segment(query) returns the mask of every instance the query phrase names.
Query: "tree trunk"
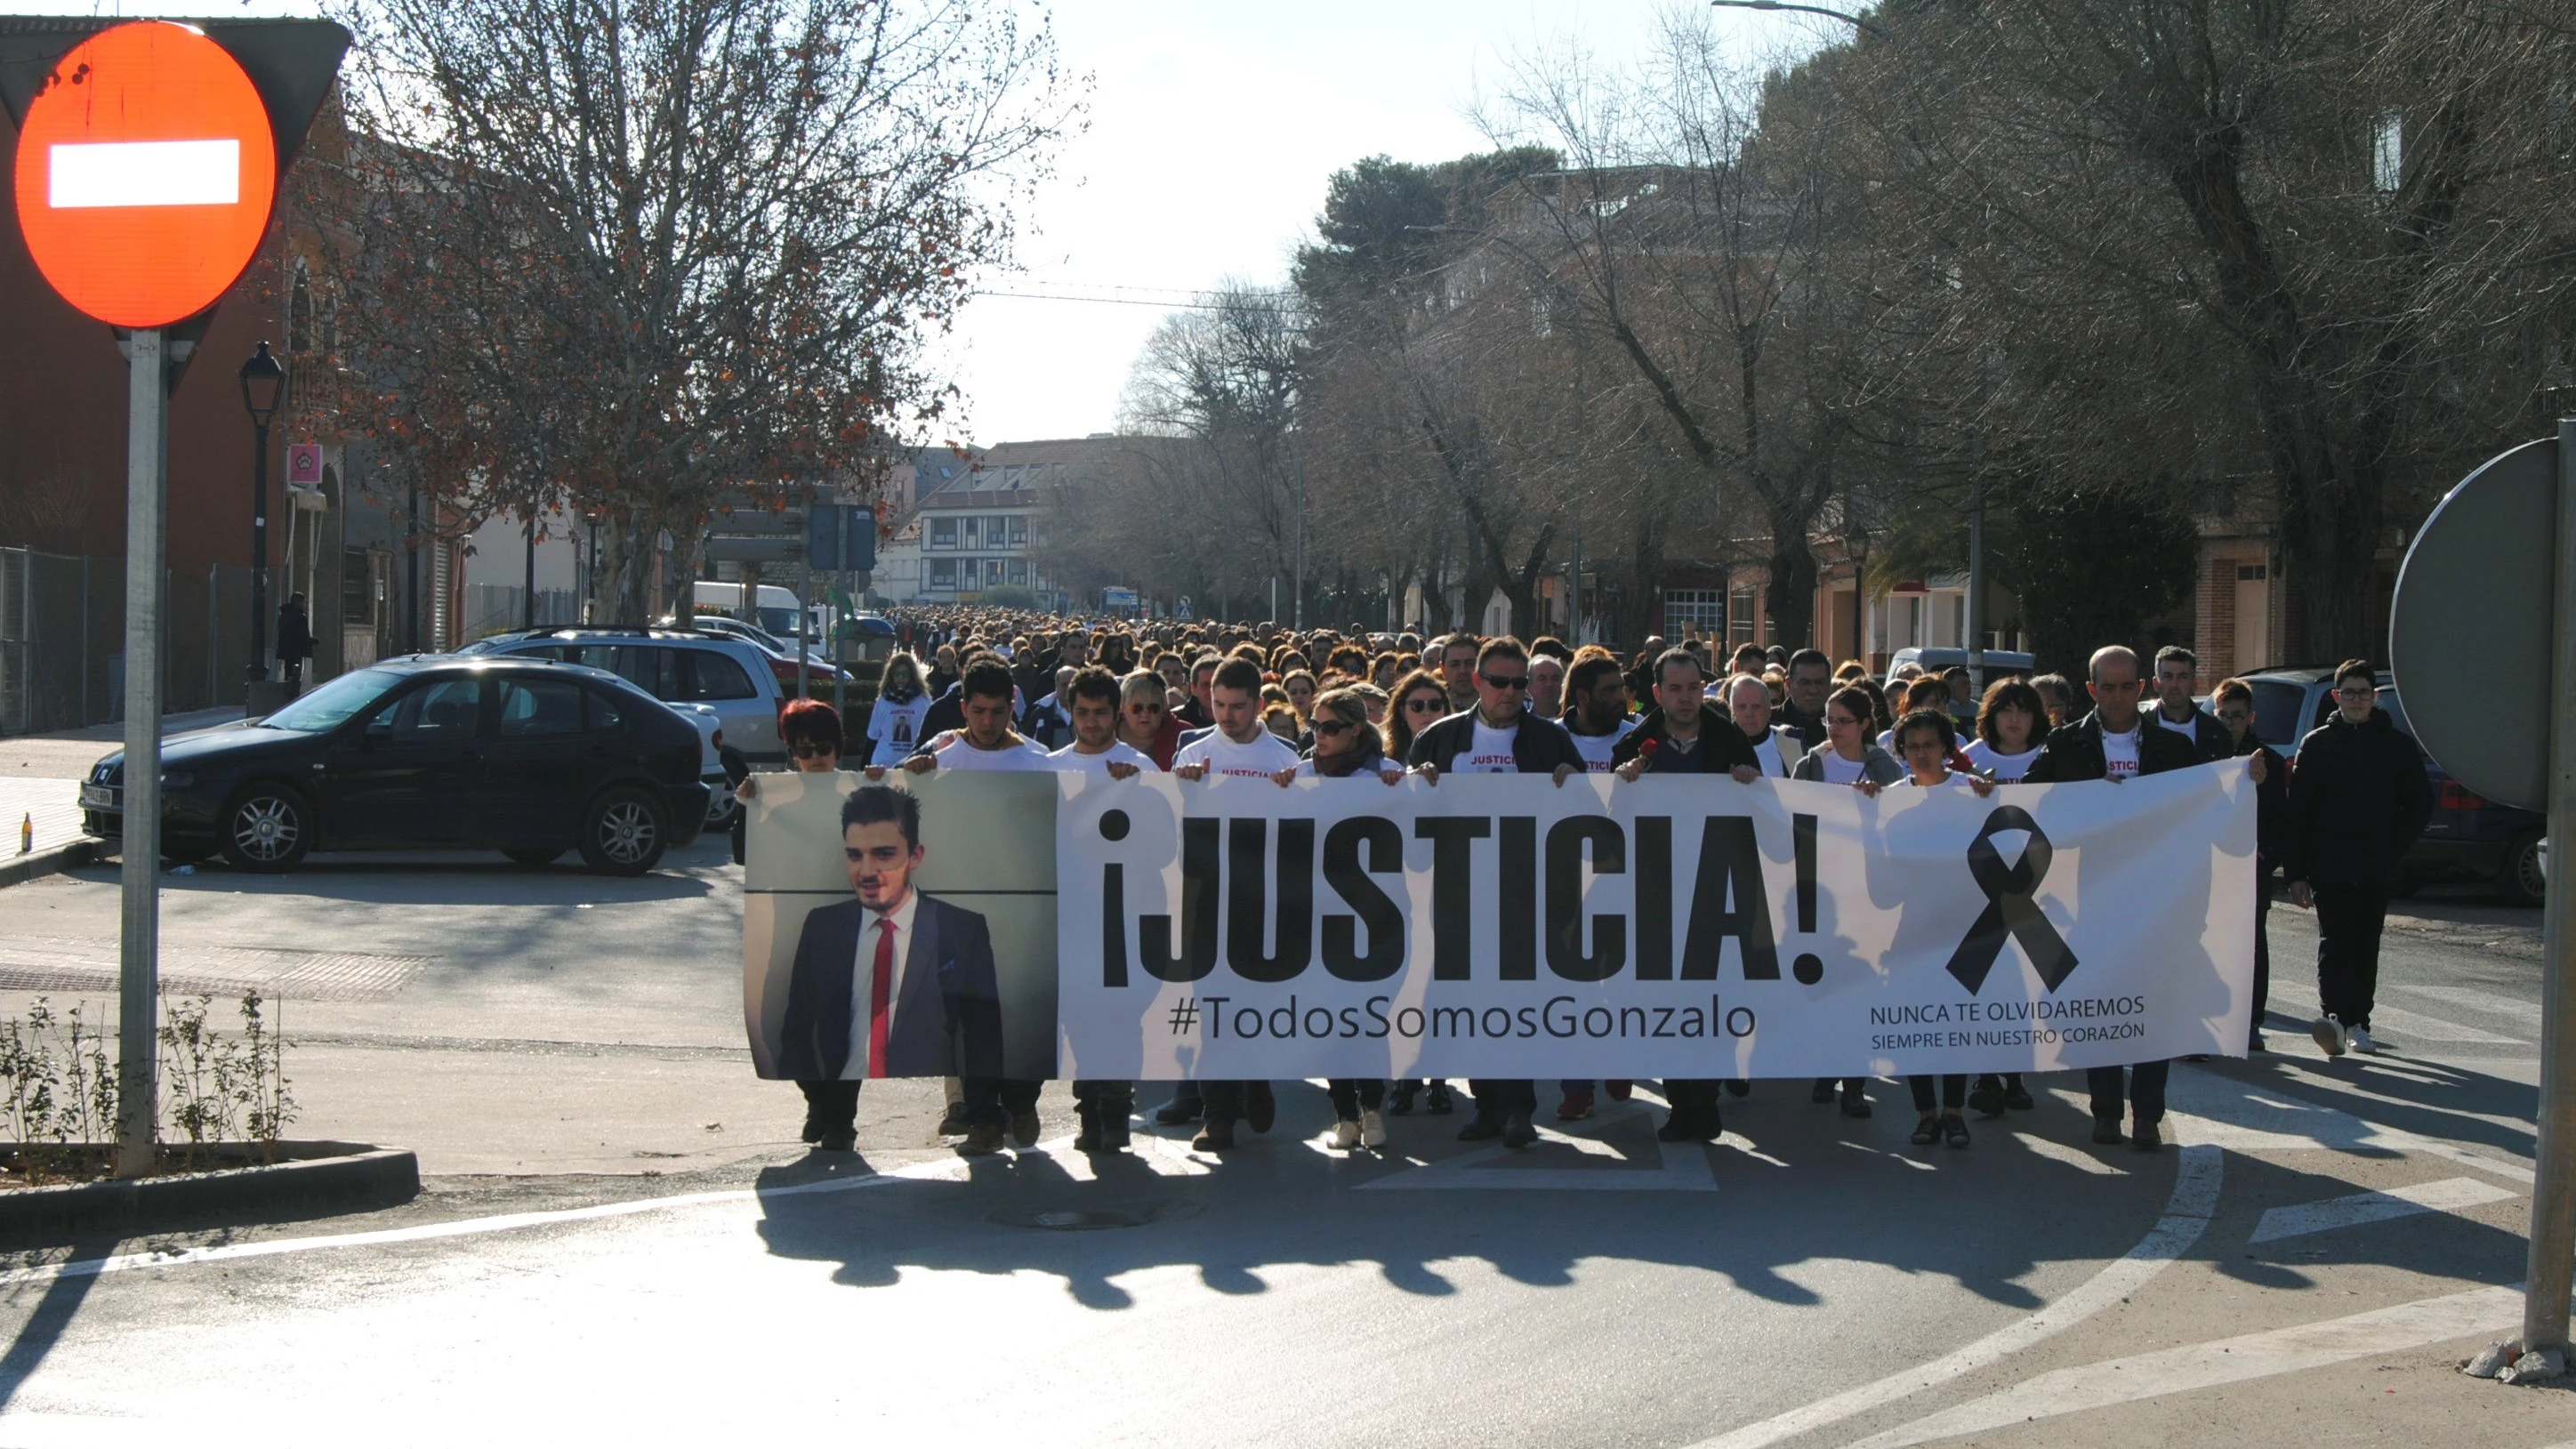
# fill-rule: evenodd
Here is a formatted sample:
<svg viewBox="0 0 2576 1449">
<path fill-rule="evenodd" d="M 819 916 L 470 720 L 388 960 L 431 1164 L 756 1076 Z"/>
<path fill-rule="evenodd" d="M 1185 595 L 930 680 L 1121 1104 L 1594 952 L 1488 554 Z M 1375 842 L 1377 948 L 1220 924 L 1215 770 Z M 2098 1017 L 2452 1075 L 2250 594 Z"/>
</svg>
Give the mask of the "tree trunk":
<svg viewBox="0 0 2576 1449">
<path fill-rule="evenodd" d="M 1765 607 L 1771 626 L 1771 641 L 1795 649 L 1810 645 L 1818 570 L 1806 534 L 1811 518 L 1802 510 L 1775 510 L 1771 520 L 1772 547 L 1768 559 L 1769 580 L 1765 592 Z"/>
<path fill-rule="evenodd" d="M 2347 478 L 2329 475 L 2298 481 L 2299 497 L 2284 506 L 2280 546 L 2288 582 L 2298 606 L 2291 611 L 2287 643 L 2288 658 L 2330 666 L 2353 657 L 2384 664 L 2386 638 L 2377 618 L 2378 578 L 2377 554 L 2384 517 L 2384 483 L 2379 477 Z"/>
</svg>

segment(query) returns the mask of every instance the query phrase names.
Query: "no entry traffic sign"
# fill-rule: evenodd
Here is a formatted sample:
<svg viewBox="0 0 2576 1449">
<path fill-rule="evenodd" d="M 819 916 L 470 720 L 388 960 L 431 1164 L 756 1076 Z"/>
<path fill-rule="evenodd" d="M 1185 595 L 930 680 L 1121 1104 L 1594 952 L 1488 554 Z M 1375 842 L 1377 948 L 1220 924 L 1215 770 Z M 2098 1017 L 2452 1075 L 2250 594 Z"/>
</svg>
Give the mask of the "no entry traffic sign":
<svg viewBox="0 0 2576 1449">
<path fill-rule="evenodd" d="M 229 288 L 256 254 L 267 227 L 277 185 L 278 152 L 266 105 L 240 63 L 198 29 L 164 21 L 115 25 L 64 54 L 25 109 L 15 167 L 15 197 L 23 234 L 39 270 L 63 297 L 92 318 L 129 329 L 165 326 L 205 310 Z"/>
</svg>

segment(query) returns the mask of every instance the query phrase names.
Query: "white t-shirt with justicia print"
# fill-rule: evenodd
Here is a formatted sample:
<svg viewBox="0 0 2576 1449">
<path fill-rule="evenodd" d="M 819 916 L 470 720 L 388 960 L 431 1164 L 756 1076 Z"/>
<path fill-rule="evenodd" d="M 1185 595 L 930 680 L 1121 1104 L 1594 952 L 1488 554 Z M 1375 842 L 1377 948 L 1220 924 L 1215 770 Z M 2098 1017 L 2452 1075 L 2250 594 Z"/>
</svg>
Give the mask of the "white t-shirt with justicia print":
<svg viewBox="0 0 2576 1449">
<path fill-rule="evenodd" d="M 1180 749 L 1173 758 L 1174 772 L 1194 764 L 1206 764 L 1210 776 L 1271 778 L 1298 765 L 1301 759 L 1293 746 L 1265 729 L 1251 743 L 1239 744 L 1227 738 L 1221 731 L 1212 730 Z"/>
</svg>

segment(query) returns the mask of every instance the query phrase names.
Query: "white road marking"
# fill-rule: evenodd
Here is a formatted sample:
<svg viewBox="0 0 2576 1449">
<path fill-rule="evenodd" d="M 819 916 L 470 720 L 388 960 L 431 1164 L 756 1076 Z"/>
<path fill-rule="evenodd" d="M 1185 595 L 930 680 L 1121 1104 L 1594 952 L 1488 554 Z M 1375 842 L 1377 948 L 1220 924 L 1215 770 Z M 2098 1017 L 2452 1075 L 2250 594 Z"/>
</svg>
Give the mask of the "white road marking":
<svg viewBox="0 0 2576 1449">
<path fill-rule="evenodd" d="M 240 139 L 98 143 L 58 143 L 50 146 L 48 157 L 48 206 L 54 209 L 229 205 L 239 202 Z"/>
<path fill-rule="evenodd" d="M 2222 1187 L 2223 1156 L 2216 1147 L 2198 1144 L 2182 1147 L 2175 1185 L 2156 1227 L 2125 1255 L 2046 1307 L 1941 1358 L 1703 1441 L 1690 1449 L 1758 1449 L 1847 1419 L 1990 1365 L 2077 1324 L 2128 1297 L 2189 1250 L 2207 1226 Z"/>
<path fill-rule="evenodd" d="M 2511 1328 L 2521 1320 L 2523 1296 L 2519 1289 L 2490 1287 L 2403 1304 L 2338 1319 L 2185 1346 L 2041 1374 L 2003 1390 L 1858 1442 L 1849 1449 L 1894 1449 L 2173 1394 L 2305 1370 Z"/>
<path fill-rule="evenodd" d="M 2523 1039 L 2497 1035 L 2436 1017 L 2416 1013 L 2383 1004 L 2374 1004 L 2371 1020 L 2374 1037 L 2382 1031 L 2393 1033 L 2398 1042 L 2408 1039 L 2469 1044 L 2524 1044 Z M 2398 1049 L 2387 1043 L 2382 1043 L 2383 1049 Z"/>
<path fill-rule="evenodd" d="M 2542 1024 L 2542 1008 L 2537 1004 L 2467 987 L 2385 983 L 2382 990 L 2487 1012 L 2506 1018 L 2537 1036 Z"/>
<path fill-rule="evenodd" d="M 2260 1243 L 2433 1212 L 2449 1212 L 2516 1197 L 2515 1191 L 2463 1176 L 2384 1191 L 2374 1191 L 2266 1210 L 2248 1242 Z"/>
</svg>

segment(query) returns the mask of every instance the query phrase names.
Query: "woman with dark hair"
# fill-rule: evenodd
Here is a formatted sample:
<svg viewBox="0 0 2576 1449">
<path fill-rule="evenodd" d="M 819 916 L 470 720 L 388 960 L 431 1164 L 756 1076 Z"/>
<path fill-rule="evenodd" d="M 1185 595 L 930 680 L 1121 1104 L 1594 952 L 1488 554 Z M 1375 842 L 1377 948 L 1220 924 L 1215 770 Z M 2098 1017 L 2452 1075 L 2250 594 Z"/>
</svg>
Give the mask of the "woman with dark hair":
<svg viewBox="0 0 2576 1449">
<path fill-rule="evenodd" d="M 1976 721 L 1977 738 L 1966 746 L 1965 755 L 1977 772 L 1999 783 L 2019 783 L 2043 741 L 2048 712 L 2040 691 L 2024 680 L 2008 678 L 1997 681 L 1986 690 Z"/>
<path fill-rule="evenodd" d="M 1868 740 L 1872 694 L 1861 683 L 1838 688 L 1827 700 L 1824 711 L 1827 742 L 1803 756 L 1793 771 L 1792 779 L 1851 785 L 1870 795 L 1905 778 L 1904 768 Z M 1872 1115 L 1864 1077 L 1850 1077 L 1839 1080 L 1843 1115 L 1857 1119 Z M 1834 1101 L 1837 1081 L 1829 1077 L 1815 1080 L 1810 1099 L 1819 1104 Z"/>
<path fill-rule="evenodd" d="M 1400 760 L 1408 758 L 1415 735 L 1450 712 L 1446 685 L 1437 673 L 1427 669 L 1418 668 L 1400 678 L 1392 690 L 1385 729 L 1385 752 L 1389 757 Z"/>
<path fill-rule="evenodd" d="M 1860 692 L 1869 707 L 1864 722 L 1873 743 L 1878 734 L 1891 728 L 1893 722 L 1887 690 L 1876 680 L 1864 677 L 1846 687 Z"/>
<path fill-rule="evenodd" d="M 1958 782 L 1968 783 L 1980 796 L 1991 794 L 1995 786 L 1991 780 L 1953 770 L 1947 760 L 1955 748 L 1949 715 L 1935 706 L 1911 710 L 1894 731 L 1906 762 L 1909 784 L 1930 789 Z M 1968 1147 L 1971 1137 L 1960 1112 L 1967 1096 L 1967 1075 L 1949 1072 L 1938 1077 L 1939 1106 L 1935 1110 L 1935 1077 L 1921 1074 L 1908 1076 L 1908 1087 L 1919 1115 L 1911 1140 L 1915 1145 L 1928 1145 L 1943 1139 L 1953 1148 Z"/>
<path fill-rule="evenodd" d="M 1443 680 L 1435 670 L 1417 667 L 1401 677 L 1392 691 L 1384 729 L 1385 754 L 1396 761 L 1408 758 L 1416 736 L 1450 712 L 1448 692 Z M 1408 1115 L 1424 1083 L 1413 1080 L 1396 1080 L 1386 1110 L 1391 1115 Z M 1431 1081 L 1424 1106 L 1429 1115 L 1448 1115 L 1454 1103 L 1446 1081 Z"/>
</svg>

